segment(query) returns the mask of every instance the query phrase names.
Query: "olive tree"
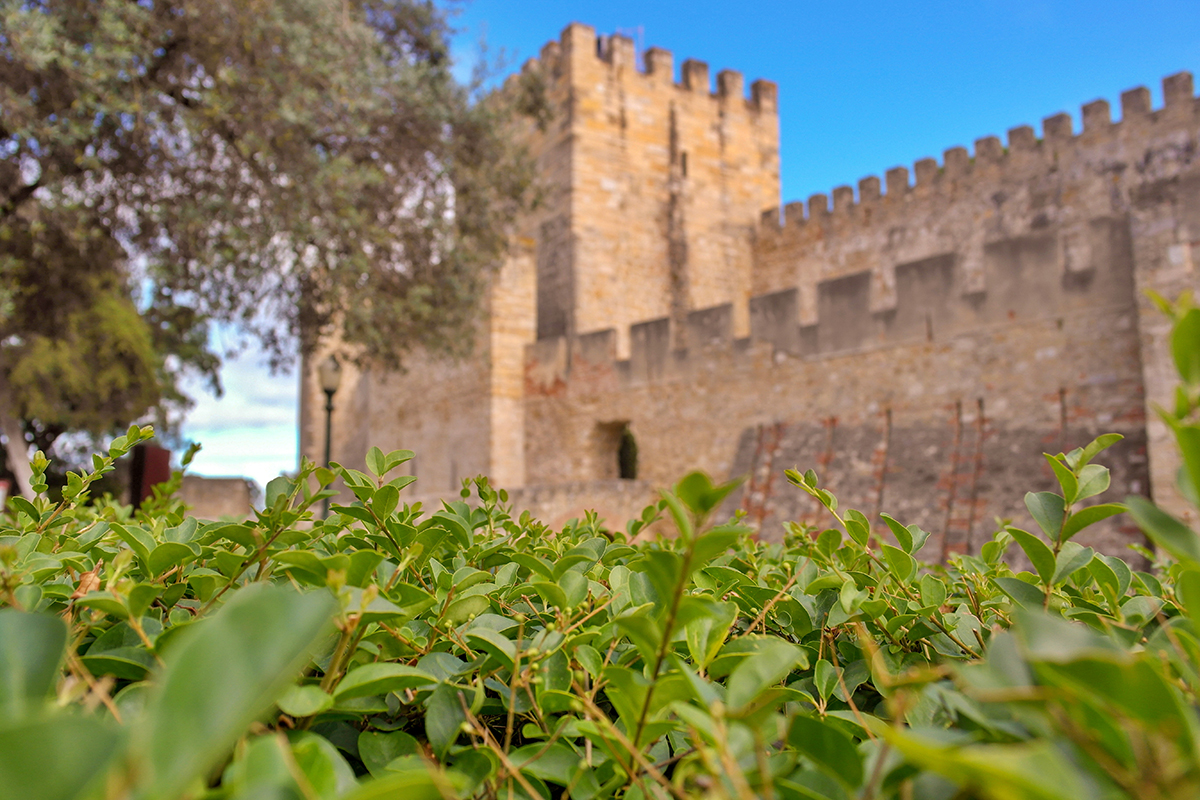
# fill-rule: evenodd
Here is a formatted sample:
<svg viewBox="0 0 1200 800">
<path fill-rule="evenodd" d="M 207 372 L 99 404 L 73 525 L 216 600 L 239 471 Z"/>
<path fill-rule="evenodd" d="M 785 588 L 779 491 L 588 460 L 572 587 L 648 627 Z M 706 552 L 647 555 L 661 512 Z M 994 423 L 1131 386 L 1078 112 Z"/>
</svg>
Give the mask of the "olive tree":
<svg viewBox="0 0 1200 800">
<path fill-rule="evenodd" d="M 0 0 L 0 347 L 0 415 L 47 439 L 67 429 L 100 431 L 182 398 L 175 384 L 183 369 L 199 369 L 215 380 L 219 359 L 207 346 L 209 325 L 226 322 L 258 340 L 277 367 L 332 335 L 366 360 L 395 367 L 413 347 L 458 354 L 470 345 L 469 323 L 489 270 L 502 257 L 511 221 L 529 203 L 533 167 L 513 132 L 518 113 L 538 113 L 540 95 L 535 84 L 484 99 L 452 73 L 447 9 L 419 0 Z"/>
</svg>

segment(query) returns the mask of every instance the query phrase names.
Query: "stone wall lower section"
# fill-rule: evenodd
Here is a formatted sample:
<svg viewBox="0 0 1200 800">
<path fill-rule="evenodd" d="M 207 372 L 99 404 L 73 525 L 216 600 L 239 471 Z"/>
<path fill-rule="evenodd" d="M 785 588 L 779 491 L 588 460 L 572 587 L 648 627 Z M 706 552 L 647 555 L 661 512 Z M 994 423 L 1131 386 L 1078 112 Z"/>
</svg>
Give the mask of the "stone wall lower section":
<svg viewBox="0 0 1200 800">
<path fill-rule="evenodd" d="M 658 490 L 648 481 L 613 479 L 557 483 L 508 489 L 510 502 L 515 517 L 528 510 L 534 519 L 555 529 L 561 529 L 570 519 L 582 519 L 586 511 L 595 511 L 608 528 L 614 530 L 625 530 L 627 521 L 640 517 L 644 508 L 658 500 Z M 402 496 L 402 502 L 411 504 L 420 501 L 429 512 L 439 507 L 442 499 L 458 499 L 456 494 L 435 492 Z M 496 483 L 495 488 L 508 488 Z"/>
<path fill-rule="evenodd" d="M 253 512 L 251 483 L 247 479 L 239 477 L 215 478 L 185 474 L 179 493 L 179 498 L 190 507 L 190 513 L 198 518 L 216 520 L 227 518 L 241 520 L 250 516 Z"/>
<path fill-rule="evenodd" d="M 530 483 L 585 482 L 601 467 L 591 444 L 598 426 L 627 422 L 639 445 L 640 478 L 667 487 L 691 469 L 703 469 L 721 480 L 751 473 L 757 477 L 737 501 L 760 518 L 764 538 L 779 538 L 784 520 L 811 518 L 808 498 L 785 482 L 784 468 L 814 469 L 845 504 L 872 513 L 881 509 L 938 535 L 937 550 L 973 549 L 995 530 L 997 516 L 1027 528 L 1034 524 L 1023 507 L 1024 492 L 1050 489 L 1052 476 L 1042 454 L 1081 446 L 1105 431 L 1123 433 L 1127 440 L 1100 460 L 1114 468 L 1114 484 L 1106 499 L 1149 491 L 1137 308 L 1127 293 L 1124 304 L 1102 295 L 1095 305 L 1054 316 L 1031 312 L 1011 319 L 1003 312 L 991 324 L 928 341 L 923 335 L 902 343 L 871 341 L 856 348 L 795 355 L 768 341 L 739 340 L 696 350 L 669 351 L 655 364 L 586 361 L 579 345 L 570 360 L 544 342 L 530 349 L 527 361 L 527 461 Z M 1122 552 L 1131 534 L 1123 517 L 1098 528 L 1096 543 L 1110 552 Z M 588 349 L 595 357 L 607 351 L 592 341 Z"/>
</svg>

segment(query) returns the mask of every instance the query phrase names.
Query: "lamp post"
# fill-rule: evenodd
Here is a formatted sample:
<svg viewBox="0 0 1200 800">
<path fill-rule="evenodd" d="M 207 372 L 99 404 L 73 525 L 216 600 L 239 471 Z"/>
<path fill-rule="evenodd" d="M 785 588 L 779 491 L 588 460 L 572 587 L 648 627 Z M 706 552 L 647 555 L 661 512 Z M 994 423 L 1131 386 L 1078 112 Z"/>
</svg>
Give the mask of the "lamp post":
<svg viewBox="0 0 1200 800">
<path fill-rule="evenodd" d="M 318 366 L 318 373 L 320 385 L 326 396 L 325 447 L 324 466 L 328 470 L 331 460 L 331 444 L 332 414 L 334 409 L 333 398 L 339 386 L 342 372 L 340 363 L 335 355 L 331 355 Z M 322 519 L 327 518 L 329 512 L 330 498 L 326 497 L 323 501 L 323 512 Z"/>
</svg>

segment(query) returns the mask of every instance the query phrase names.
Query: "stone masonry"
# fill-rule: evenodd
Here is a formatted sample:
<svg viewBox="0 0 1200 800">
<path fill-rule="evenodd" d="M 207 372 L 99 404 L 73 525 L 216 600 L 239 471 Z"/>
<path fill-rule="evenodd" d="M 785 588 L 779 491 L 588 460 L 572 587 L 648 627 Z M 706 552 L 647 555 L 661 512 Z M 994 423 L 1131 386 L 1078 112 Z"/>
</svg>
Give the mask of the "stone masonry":
<svg viewBox="0 0 1200 800">
<path fill-rule="evenodd" d="M 1153 407 L 1170 399 L 1175 376 L 1165 343 L 1169 326 L 1145 296 L 1148 289 L 1170 297 L 1197 287 L 1200 252 L 1200 108 L 1189 72 L 1164 79 L 1164 107 L 1155 110 L 1144 87 L 1123 93 L 1119 122 L 1103 99 L 1083 106 L 1081 131 L 1065 113 L 1045 118 L 1040 135 L 1027 125 L 944 153 L 857 183 L 780 208 L 776 85 L 720 71 L 714 92 L 707 64 L 685 60 L 675 84 L 672 54 L 651 48 L 639 66 L 632 41 L 573 23 L 524 68 L 541 74 L 559 114 L 548 130 L 533 137 L 549 200 L 518 230 L 509 260 L 498 269 L 478 328 L 476 357 L 456 364 L 414 359 L 405 375 L 352 374 L 337 395 L 334 460 L 360 466 L 367 447 L 410 448 L 422 498 L 452 495 L 465 478 L 483 472 L 547 522 L 560 523 L 593 507 L 617 527 L 688 470 L 701 468 L 721 479 L 750 476 L 730 506 L 744 507 L 765 538 L 778 538 L 784 519 L 823 523 L 811 499 L 786 484 L 783 468 L 814 469 L 845 506 L 887 513 L 930 530 L 941 553 L 975 549 L 1002 518 L 1030 527 L 1022 496 L 1055 485 L 1041 454 L 1077 447 L 1103 432 L 1122 432 L 1126 440 L 1099 459 L 1114 468 L 1110 499 L 1144 493 L 1184 517 L 1188 511 L 1173 488 L 1179 458 Z M 323 449 L 323 400 L 310 363 L 302 375 L 301 444 L 303 455 L 318 459 Z M 639 446 L 638 480 L 618 479 L 616 433 L 627 426 Z M 1093 535 L 1092 543 L 1116 553 L 1137 534 L 1118 516 Z"/>
</svg>

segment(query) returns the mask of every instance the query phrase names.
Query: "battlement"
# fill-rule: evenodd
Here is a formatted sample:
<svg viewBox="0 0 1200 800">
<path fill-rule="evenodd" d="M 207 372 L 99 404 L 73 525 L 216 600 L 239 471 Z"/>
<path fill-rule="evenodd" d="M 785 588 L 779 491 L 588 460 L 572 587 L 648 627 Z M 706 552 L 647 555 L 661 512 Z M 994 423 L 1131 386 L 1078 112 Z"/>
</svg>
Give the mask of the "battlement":
<svg viewBox="0 0 1200 800">
<path fill-rule="evenodd" d="M 632 39 L 619 35 L 599 36 L 591 26 L 571 24 L 524 68 L 544 77 L 549 98 L 559 115 L 538 155 L 558 190 L 542 212 L 536 266 L 538 338 L 575 334 L 612 326 L 619 330 L 618 352 L 629 353 L 628 329 L 634 322 L 726 302 L 745 289 L 753 262 L 752 235 L 762 208 L 779 202 L 778 122 L 775 84 L 759 80 L 747 87 L 743 73 L 724 69 L 712 76 L 707 63 L 689 59 L 677 64 L 672 52 L 652 47 L 640 59 Z M 734 323 L 745 334 L 749 320 L 743 316 Z"/>
<path fill-rule="evenodd" d="M 731 303 L 690 311 L 680 324 L 667 317 L 636 323 L 627 332 L 632 345 L 628 360 L 616 357 L 617 330 L 601 330 L 575 337 L 551 337 L 529 346 L 526 351 L 527 391 L 555 393 L 574 380 L 615 382 L 620 386 L 689 378 L 698 369 L 713 369 L 714 353 L 724 352 L 734 360 L 755 352 L 770 359 L 768 363 L 838 357 L 881 348 L 919 344 L 942 347 L 961 337 L 1038 324 L 1061 327 L 1062 317 L 1125 308 L 1133 312 L 1133 260 L 1126 219 L 1102 218 L 1089 220 L 1083 232 L 1093 257 L 1082 269 L 1070 269 L 1061 258 L 1065 232 L 1047 231 L 991 243 L 985 249 L 986 288 L 973 292 L 963 260 L 951 251 L 895 267 L 895 306 L 881 311 L 871 307 L 872 273 L 861 271 L 819 281 L 815 288 L 817 313 L 815 322 L 802 322 L 800 289 L 794 287 L 749 298 L 750 337 L 736 338 L 733 328 L 735 306 Z"/>
<path fill-rule="evenodd" d="M 975 141 L 973 155 L 960 145 L 945 150 L 940 165 L 933 157 L 916 160 L 911 171 L 903 165 L 887 170 L 883 184 L 876 175 L 859 179 L 856 190 L 848 184 L 834 188 L 832 209 L 826 193 L 813 194 L 805 202 L 794 202 L 762 212 L 764 227 L 786 228 L 835 217 L 854 217 L 862 207 L 895 206 L 911 199 L 937 193 L 951 194 L 975 180 L 995 182 L 1001 173 L 1010 172 L 1020 176 L 1058 166 L 1077 150 L 1095 151 L 1133 137 L 1145 142 L 1164 132 L 1193 129 L 1200 116 L 1200 102 L 1195 95 L 1193 75 L 1185 71 L 1162 79 L 1164 106 L 1153 110 L 1149 89 L 1140 86 L 1121 93 L 1121 119 L 1113 121 L 1109 101 L 1100 98 L 1081 107 L 1082 128 L 1077 134 L 1070 114 L 1059 113 L 1043 118 L 1041 139 L 1030 125 L 1017 126 L 1007 131 L 1007 145 L 996 136 L 984 136 Z"/>
<path fill-rule="evenodd" d="M 684 60 L 680 66 L 680 78 L 676 81 L 674 56 L 670 51 L 656 47 L 647 48 L 639 64 L 634 40 L 620 34 L 598 35 L 594 27 L 578 23 L 573 23 L 564 29 L 558 41 L 552 41 L 543 46 L 539 56 L 526 62 L 523 69 L 537 71 L 551 79 L 564 79 L 568 82 L 580 72 L 605 71 L 610 79 L 621 81 L 641 81 L 652 87 L 669 87 L 676 94 L 707 96 L 720 108 L 728 109 L 740 103 L 756 114 L 777 115 L 777 84 L 761 78 L 752 82 L 747 93 L 743 73 L 725 68 L 717 73 L 714 88 L 708 63 L 693 59 Z"/>
</svg>

